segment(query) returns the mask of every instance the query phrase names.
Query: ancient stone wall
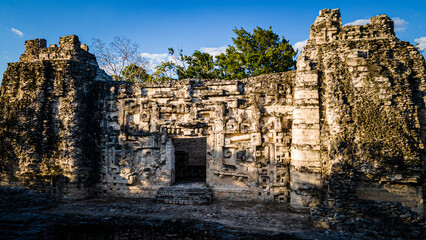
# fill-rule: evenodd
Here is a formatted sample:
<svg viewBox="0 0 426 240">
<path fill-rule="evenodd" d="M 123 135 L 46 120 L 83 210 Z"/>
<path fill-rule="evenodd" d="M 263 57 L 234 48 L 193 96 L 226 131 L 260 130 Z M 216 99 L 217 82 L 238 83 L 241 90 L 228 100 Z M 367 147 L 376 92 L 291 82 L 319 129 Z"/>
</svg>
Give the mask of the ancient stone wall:
<svg viewBox="0 0 426 240">
<path fill-rule="evenodd" d="M 204 164 L 207 168 L 206 183 L 211 186 L 219 198 L 276 200 L 287 201 L 289 196 L 289 175 L 288 166 L 290 158 L 293 88 L 292 81 L 294 72 L 261 76 L 242 80 L 222 81 L 218 80 L 212 81 L 190 80 L 176 82 L 135 84 L 110 82 L 98 84 L 98 100 L 102 129 L 102 166 L 101 171 L 102 179 L 99 185 L 105 194 L 118 194 L 126 196 L 152 196 L 159 187 L 174 184 L 174 149 L 183 150 L 181 145 L 174 146 L 174 142 L 185 137 L 188 141 L 206 137 L 206 149 L 195 148 L 191 151 L 205 151 L 201 153 L 191 153 L 196 156 L 205 156 Z"/>
<path fill-rule="evenodd" d="M 82 46 L 76 36 L 61 37 L 59 47 L 53 45 L 47 48 L 45 39 L 36 39 L 25 42 L 25 52 L 18 63 L 9 63 L 7 70 L 4 74 L 0 92 L 0 158 L 2 181 L 21 182 L 39 189 L 51 188 L 58 194 L 64 197 L 77 198 L 88 196 L 93 190 L 93 183 L 94 137 L 91 133 L 91 118 L 87 115 L 90 110 L 90 85 L 95 78 L 98 67 L 94 56 L 87 52 L 87 47 Z"/>
<path fill-rule="evenodd" d="M 61 38 L 59 46 L 52 45 L 47 49 L 45 39 L 26 41 L 26 49 L 19 62 L 9 64 L 0 89 L 0 170 L 2 182 L 20 182 L 41 189 L 53 189 L 63 196 L 83 197 L 97 194 L 101 196 L 154 197 L 159 188 L 172 185 L 184 175 L 198 170 L 216 198 L 222 199 L 290 202 L 294 208 L 314 208 L 313 218 L 318 225 L 340 226 L 351 219 L 368 216 L 369 210 L 364 206 L 374 206 L 386 212 L 385 216 L 410 216 L 399 220 L 415 219 L 415 213 L 424 214 L 424 143 L 426 139 L 425 82 L 426 74 L 424 58 L 415 47 L 396 38 L 392 20 L 384 15 L 371 18 L 371 23 L 363 26 L 342 26 L 339 10 L 325 9 L 311 27 L 310 39 L 297 60 L 297 71 L 278 73 L 239 80 L 188 80 L 152 83 L 130 83 L 113 81 L 100 70 L 94 58 L 74 35 Z M 182 170 L 182 161 L 187 168 Z"/>
<path fill-rule="evenodd" d="M 393 27 L 393 21 L 385 15 L 373 17 L 366 26 L 342 26 L 339 9 L 321 11 L 319 16 L 311 27 L 310 38 L 298 59 L 295 89 L 295 102 L 293 134 L 292 165 L 296 171 L 292 171 L 292 188 L 299 189 L 295 193 L 300 198 L 292 198 L 292 204 L 299 206 L 316 204 L 321 191 L 325 190 L 328 204 L 331 208 L 340 208 L 356 195 L 356 198 L 384 201 L 397 201 L 419 213 L 423 213 L 423 181 L 425 126 L 425 64 L 423 56 L 411 45 L 396 38 Z M 335 174 L 343 169 L 348 172 L 347 177 L 354 187 L 342 196 L 342 192 L 329 190 L 339 188 L 339 181 L 329 180 Z M 302 143 L 309 143 L 305 155 L 298 159 L 296 154 L 299 150 L 297 133 L 299 128 L 312 133 L 306 135 Z M 300 127 L 296 125 L 298 112 L 302 112 L 300 121 L 311 123 Z M 341 187 L 347 191 L 346 180 L 341 182 Z M 298 95 L 302 95 L 303 102 L 298 105 Z M 303 175 L 306 180 L 297 181 L 298 175 Z M 306 202 L 306 196 L 310 196 L 313 202 Z M 308 141 L 306 137 L 316 136 Z M 336 186 L 329 186 L 331 181 Z"/>
</svg>

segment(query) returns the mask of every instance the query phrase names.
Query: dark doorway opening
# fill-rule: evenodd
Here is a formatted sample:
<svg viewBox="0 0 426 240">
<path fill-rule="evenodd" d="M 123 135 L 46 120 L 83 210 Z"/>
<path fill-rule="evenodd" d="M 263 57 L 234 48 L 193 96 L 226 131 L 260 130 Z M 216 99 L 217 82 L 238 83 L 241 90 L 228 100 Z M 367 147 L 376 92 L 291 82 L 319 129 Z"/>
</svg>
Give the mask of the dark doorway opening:
<svg viewBox="0 0 426 240">
<path fill-rule="evenodd" d="M 205 182 L 206 178 L 206 140 L 205 136 L 200 138 L 175 138 L 173 141 L 175 152 L 175 178 L 176 182 Z"/>
</svg>

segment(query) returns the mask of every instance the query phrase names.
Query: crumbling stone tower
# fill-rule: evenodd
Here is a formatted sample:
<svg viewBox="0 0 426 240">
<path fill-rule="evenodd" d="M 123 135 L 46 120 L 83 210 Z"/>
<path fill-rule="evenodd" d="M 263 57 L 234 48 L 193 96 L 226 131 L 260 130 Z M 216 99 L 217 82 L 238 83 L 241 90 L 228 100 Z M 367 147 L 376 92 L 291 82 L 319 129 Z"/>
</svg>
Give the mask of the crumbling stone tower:
<svg viewBox="0 0 426 240">
<path fill-rule="evenodd" d="M 81 44 L 77 36 L 73 35 L 60 38 L 59 46 L 54 44 L 46 48 L 46 40 L 42 39 L 29 40 L 25 42 L 25 52 L 21 55 L 20 62 L 9 64 L 2 81 L 0 99 L 1 116 L 0 121 L 0 163 L 3 180 L 7 179 L 12 182 L 19 181 L 40 189 L 51 188 L 55 191 L 61 191 L 60 195 L 71 198 L 88 196 L 93 190 L 91 185 L 94 166 L 94 133 L 91 124 L 90 86 L 94 80 L 98 67 L 95 57 L 89 53 L 86 45 Z"/>
<path fill-rule="evenodd" d="M 339 9 L 324 9 L 311 27 L 310 37 L 297 62 L 297 72 L 295 82 L 295 102 L 292 144 L 292 184 L 293 194 L 291 200 L 292 206 L 312 206 L 319 202 L 320 190 L 325 190 L 329 202 L 348 202 L 352 195 L 343 193 L 351 193 L 362 199 L 401 202 L 415 211 L 423 213 L 423 194 L 424 148 L 426 123 L 425 114 L 425 64 L 423 56 L 411 45 L 396 38 L 393 21 L 384 14 L 371 18 L 370 24 L 359 26 L 342 26 Z"/>
</svg>

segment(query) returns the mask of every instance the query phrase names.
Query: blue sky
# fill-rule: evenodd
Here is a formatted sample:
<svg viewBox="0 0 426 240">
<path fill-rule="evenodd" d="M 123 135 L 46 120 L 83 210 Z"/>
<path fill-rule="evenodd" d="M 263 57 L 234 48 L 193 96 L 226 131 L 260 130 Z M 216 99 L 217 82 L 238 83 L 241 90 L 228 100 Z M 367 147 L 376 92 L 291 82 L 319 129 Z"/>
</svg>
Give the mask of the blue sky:
<svg viewBox="0 0 426 240">
<path fill-rule="evenodd" d="M 209 52 L 220 52 L 227 45 L 232 44 L 233 27 L 242 27 L 250 31 L 257 26 L 264 28 L 271 26 L 275 33 L 282 35 L 294 45 L 301 46 L 301 42 L 308 38 L 309 28 L 322 8 L 340 8 L 343 24 L 357 21 L 363 23 L 372 16 L 386 14 L 396 21 L 398 30 L 397 35 L 400 39 L 416 44 L 416 39 L 426 49 L 426 1 L 372 1 L 359 0 L 355 1 L 283 1 L 218 0 L 214 1 L 182 1 L 178 0 L 168 1 L 92 1 L 86 0 L 60 1 L 0 0 L 0 72 L 4 73 L 8 62 L 17 62 L 24 49 L 24 41 L 30 39 L 45 38 L 49 44 L 57 43 L 60 36 L 75 34 L 79 36 L 82 43 L 91 44 L 94 37 L 109 43 L 116 35 L 122 35 L 140 44 L 140 50 L 147 58 L 155 63 L 167 57 L 166 53 L 169 47 L 180 48 L 189 54 L 196 50 L 203 50 Z"/>
</svg>

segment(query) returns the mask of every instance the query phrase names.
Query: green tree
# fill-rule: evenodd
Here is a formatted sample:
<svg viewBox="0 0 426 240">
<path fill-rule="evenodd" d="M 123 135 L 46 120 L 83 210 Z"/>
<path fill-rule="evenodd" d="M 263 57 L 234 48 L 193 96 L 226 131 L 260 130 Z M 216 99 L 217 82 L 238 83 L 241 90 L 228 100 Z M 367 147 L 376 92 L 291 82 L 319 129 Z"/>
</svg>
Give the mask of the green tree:
<svg viewBox="0 0 426 240">
<path fill-rule="evenodd" d="M 221 78 L 232 79 L 263 74 L 288 71 L 295 67 L 295 62 L 294 58 L 296 54 L 293 48 L 284 37 L 281 37 L 273 32 L 271 27 L 268 29 L 263 29 L 258 27 L 253 30 L 253 33 L 248 32 L 242 28 L 233 30 L 237 36 L 232 39 L 236 47 L 230 45 L 226 50 L 226 52 L 218 56 L 216 64 L 217 64 L 220 74 L 219 75 Z"/>
<path fill-rule="evenodd" d="M 203 79 L 213 79 L 217 78 L 217 71 L 215 68 L 215 63 L 214 58 L 210 54 L 198 51 L 194 51 L 192 55 L 187 56 L 183 54 L 183 60 L 184 64 L 177 66 L 178 69 L 177 74 L 179 79 L 186 79 L 190 78 Z"/>
<path fill-rule="evenodd" d="M 241 79 L 247 77 L 248 75 L 245 70 L 245 68 L 241 59 L 240 55 L 237 52 L 239 51 L 233 46 L 228 46 L 224 53 L 217 56 L 215 64 L 217 68 L 217 74 L 219 79 Z"/>
<path fill-rule="evenodd" d="M 168 62 L 165 62 L 155 68 L 156 72 L 152 76 L 153 80 L 165 81 L 163 80 L 184 79 L 212 79 L 217 78 L 217 71 L 215 68 L 215 63 L 214 58 L 210 54 L 198 51 L 194 51 L 193 55 L 184 55 L 182 50 L 178 49 L 176 52 L 173 48 L 169 48 L 169 54 L 173 60 Z"/>
<path fill-rule="evenodd" d="M 150 77 L 150 81 L 166 81 L 175 80 L 174 75 L 175 77 L 177 69 L 176 64 L 175 64 L 171 62 L 163 62 L 163 63 L 155 67 L 155 71 Z"/>
<path fill-rule="evenodd" d="M 149 75 L 145 69 L 139 66 L 132 63 L 129 65 L 125 66 L 122 72 L 122 77 L 125 81 L 132 82 L 144 82 L 149 80 Z"/>
<path fill-rule="evenodd" d="M 158 70 L 154 74 L 154 78 L 160 80 L 165 80 L 177 78 L 182 79 L 194 78 L 203 79 L 241 79 L 246 77 L 277 72 L 282 72 L 294 69 L 295 65 L 294 58 L 296 54 L 293 48 L 284 37 L 281 37 L 273 32 L 271 26 L 268 30 L 258 27 L 253 30 L 253 33 L 248 32 L 242 28 L 233 30 L 237 36 L 232 39 L 235 46 L 228 46 L 224 54 L 214 57 L 207 53 L 196 51 L 191 55 L 184 55 L 182 49 L 175 52 L 173 48 L 169 48 L 169 53 L 172 57 L 173 61 L 164 63 L 156 68 Z"/>
</svg>

